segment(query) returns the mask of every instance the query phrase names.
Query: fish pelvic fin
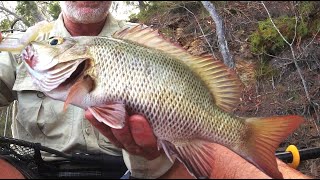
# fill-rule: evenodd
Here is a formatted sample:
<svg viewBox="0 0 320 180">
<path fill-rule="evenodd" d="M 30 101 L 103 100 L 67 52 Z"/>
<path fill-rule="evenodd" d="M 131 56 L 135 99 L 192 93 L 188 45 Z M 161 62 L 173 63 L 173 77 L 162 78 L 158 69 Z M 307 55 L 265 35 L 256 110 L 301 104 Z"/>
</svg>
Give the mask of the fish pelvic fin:
<svg viewBox="0 0 320 180">
<path fill-rule="evenodd" d="M 172 143 L 168 141 L 162 140 L 160 142 L 165 152 L 169 159 L 173 162 L 173 159 L 177 158 L 179 161 L 183 163 L 191 175 L 195 176 L 197 178 L 210 178 L 211 172 L 212 172 L 213 156 L 211 155 L 209 143 L 201 140 L 196 140 L 185 142 L 178 142 Z"/>
<path fill-rule="evenodd" d="M 276 161 L 275 152 L 280 143 L 300 125 L 304 120 L 302 116 L 289 115 L 287 116 L 280 116 L 264 118 L 249 118 L 245 120 L 248 126 L 248 130 L 244 138 L 245 146 L 237 150 L 242 155 L 248 160 L 255 165 L 261 170 L 271 177 L 278 179 L 282 179 L 283 177 L 282 173 L 279 171 L 278 166 Z"/>
<path fill-rule="evenodd" d="M 100 122 L 102 122 L 112 128 L 118 129 L 122 129 L 124 127 L 126 118 L 127 118 L 127 113 L 125 108 L 125 104 L 123 102 L 119 102 L 115 101 L 116 102 L 108 102 L 108 103 L 97 106 L 93 106 L 88 108 L 88 109 L 96 119 Z"/>
</svg>

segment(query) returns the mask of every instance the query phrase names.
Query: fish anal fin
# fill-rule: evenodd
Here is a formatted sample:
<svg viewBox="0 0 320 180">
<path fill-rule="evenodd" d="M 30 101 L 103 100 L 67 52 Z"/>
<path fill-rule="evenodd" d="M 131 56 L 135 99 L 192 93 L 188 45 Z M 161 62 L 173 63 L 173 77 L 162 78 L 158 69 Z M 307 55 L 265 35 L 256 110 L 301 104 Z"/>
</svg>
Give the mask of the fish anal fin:
<svg viewBox="0 0 320 180">
<path fill-rule="evenodd" d="M 111 36 L 114 38 L 123 40 L 133 42 L 142 46 L 158 50 L 169 56 L 174 58 L 175 60 L 180 61 L 186 65 L 197 75 L 202 79 L 204 83 L 210 91 L 212 95 L 216 105 L 225 111 L 230 112 L 238 105 L 240 101 L 241 91 L 241 82 L 236 73 L 225 65 L 222 61 L 214 58 L 210 55 L 198 56 L 191 54 L 180 46 L 170 41 L 170 39 L 166 38 L 156 30 L 146 26 L 142 25 L 138 25 L 133 27 L 128 28 L 116 32 Z M 228 96 L 228 101 L 224 99 Z M 230 102 L 230 98 L 232 101 Z"/>
<path fill-rule="evenodd" d="M 124 103 L 120 102 L 108 102 L 108 103 L 97 106 L 93 106 L 88 108 L 88 109 L 96 119 L 100 122 L 102 122 L 107 125 L 111 127 L 111 128 L 120 129 L 124 127 L 127 114 L 126 112 L 125 105 Z"/>
<path fill-rule="evenodd" d="M 283 140 L 290 134 L 305 120 L 300 116 L 290 115 L 287 116 L 280 116 L 264 118 L 252 118 L 246 119 L 246 124 L 247 122 L 249 128 L 248 133 L 248 137 L 246 137 L 246 147 L 243 147 L 237 151 L 241 152 L 244 157 L 248 160 L 254 164 L 268 175 L 273 178 L 279 179 L 284 177 L 279 170 L 276 160 L 275 153 L 276 149 Z"/>
<path fill-rule="evenodd" d="M 197 140 L 185 142 L 178 142 L 172 143 L 168 141 L 162 140 L 161 139 L 161 143 L 164 150 L 167 155 L 172 162 L 174 158 L 180 159 L 178 160 L 183 163 L 191 175 L 195 176 L 197 178 L 204 178 L 202 177 L 210 178 L 211 173 L 213 168 L 212 169 L 213 161 L 213 156 L 210 155 L 210 147 L 208 143 L 208 142 Z"/>
</svg>

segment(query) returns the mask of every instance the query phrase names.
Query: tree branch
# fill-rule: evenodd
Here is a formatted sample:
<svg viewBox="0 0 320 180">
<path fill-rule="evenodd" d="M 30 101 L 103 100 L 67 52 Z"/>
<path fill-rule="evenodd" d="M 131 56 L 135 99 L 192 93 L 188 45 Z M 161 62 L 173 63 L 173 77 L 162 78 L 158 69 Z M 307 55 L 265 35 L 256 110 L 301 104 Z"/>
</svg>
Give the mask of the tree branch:
<svg viewBox="0 0 320 180">
<path fill-rule="evenodd" d="M 45 20 L 44 16 L 42 15 L 40 11 L 38 6 L 35 1 L 30 1 L 30 3 L 36 7 L 38 8 L 33 8 L 31 9 L 32 11 L 33 16 L 36 22 L 36 23 L 41 21 Z"/>
<path fill-rule="evenodd" d="M 0 9 L 12 15 L 17 19 L 21 19 L 21 20 L 25 25 L 29 27 L 30 25 L 30 23 L 24 18 L 20 16 L 15 13 L 4 7 L 0 6 Z"/>
<path fill-rule="evenodd" d="M 231 68 L 235 68 L 235 63 L 233 58 L 230 52 L 229 51 L 226 39 L 225 38 L 225 32 L 222 20 L 216 11 L 216 10 L 213 4 L 208 1 L 201 1 L 203 5 L 209 13 L 214 21 L 216 25 L 216 30 L 218 38 L 219 46 L 220 51 L 223 57 L 224 64 Z"/>
<path fill-rule="evenodd" d="M 293 47 L 293 40 L 292 43 L 289 43 L 282 34 L 274 23 L 272 18 L 268 10 L 263 1 L 261 1 L 261 3 L 265 9 L 267 13 L 272 24 L 278 33 L 285 42 L 289 45 L 291 52 L 293 58 L 292 59 L 294 63 L 299 75 L 302 82 L 307 99 L 310 104 L 311 102 L 311 101 L 307 87 L 306 82 L 303 76 L 300 68 L 297 62 L 297 60 Z M 296 19 L 296 26 L 297 24 L 297 17 Z M 296 28 L 295 26 L 295 30 L 296 32 Z"/>
<path fill-rule="evenodd" d="M 202 35 L 204 38 L 209 47 L 213 57 L 216 58 L 215 54 L 214 53 L 214 49 L 213 51 L 212 45 L 211 45 L 206 37 L 206 35 L 205 35 L 203 30 L 197 18 L 194 13 L 184 6 L 178 6 L 183 8 L 185 9 L 194 16 L 195 20 L 197 23 L 202 34 Z"/>
</svg>

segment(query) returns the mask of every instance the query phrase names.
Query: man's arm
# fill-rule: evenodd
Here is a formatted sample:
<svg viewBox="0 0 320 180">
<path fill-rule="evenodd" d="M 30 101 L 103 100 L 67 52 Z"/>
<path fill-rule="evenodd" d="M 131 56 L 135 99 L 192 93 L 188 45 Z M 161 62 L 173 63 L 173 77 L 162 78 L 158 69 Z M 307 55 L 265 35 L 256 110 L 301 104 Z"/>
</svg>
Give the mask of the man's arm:
<svg viewBox="0 0 320 180">
<path fill-rule="evenodd" d="M 117 135 L 114 135 L 114 132 L 119 130 L 114 130 L 99 122 L 88 112 L 86 112 L 86 117 L 102 134 L 111 139 L 109 140 L 119 147 L 125 148 L 129 147 L 127 151 L 133 154 L 139 155 L 149 159 L 152 159 L 159 156 L 159 154 L 164 152 L 158 152 L 156 146 L 156 139 L 153 134 L 150 126 L 146 119 L 138 115 L 131 116 L 128 122 L 130 126 L 125 128 Z M 253 165 L 232 151 L 221 145 L 212 143 L 212 154 L 215 161 L 211 163 L 213 168 L 210 178 L 245 179 L 259 178 L 262 179 L 271 178 L 265 174 Z M 182 163 L 176 160 L 172 167 L 163 175 L 158 178 L 169 179 L 186 178 L 188 179 L 193 178 Z M 311 178 L 290 167 L 278 159 L 279 170 L 283 173 L 284 178 Z M 118 139 L 118 135 L 123 136 Z"/>
<path fill-rule="evenodd" d="M 255 166 L 248 162 L 244 159 L 230 150 L 218 144 L 211 144 L 212 148 L 215 153 L 211 153 L 213 154 L 215 161 L 211 163 L 213 164 L 213 169 L 211 174 L 210 179 L 272 179 L 264 173 Z M 177 161 L 172 168 L 163 176 L 160 178 L 167 179 L 185 178 L 187 179 L 194 178 L 188 172 L 184 165 Z M 280 171 L 283 175 L 284 179 L 308 179 L 311 178 L 294 169 L 290 167 L 279 159 L 277 159 L 278 166 Z"/>
</svg>

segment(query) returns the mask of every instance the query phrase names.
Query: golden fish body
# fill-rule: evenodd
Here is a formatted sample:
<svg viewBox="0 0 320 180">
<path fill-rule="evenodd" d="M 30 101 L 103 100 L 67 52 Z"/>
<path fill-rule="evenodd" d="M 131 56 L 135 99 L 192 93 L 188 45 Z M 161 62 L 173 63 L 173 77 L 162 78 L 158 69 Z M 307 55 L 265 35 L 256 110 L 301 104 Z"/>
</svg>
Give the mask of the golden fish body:
<svg viewBox="0 0 320 180">
<path fill-rule="evenodd" d="M 90 47 L 90 52 L 95 60 L 93 76 L 95 80 L 96 88 L 85 97 L 83 103 L 88 107 L 109 102 L 122 102 L 127 105 L 129 111 L 142 114 L 149 120 L 155 134 L 158 138 L 170 141 L 180 139 L 192 140 L 199 137 L 228 145 L 232 145 L 240 139 L 241 133 L 244 127 L 242 121 L 233 117 L 217 108 L 214 103 L 214 100 L 206 86 L 201 79 L 197 76 L 185 65 L 168 55 L 131 44 L 107 38 L 94 38 L 94 45 Z"/>
<path fill-rule="evenodd" d="M 176 157 L 185 164 L 189 171 L 197 177 L 204 176 L 209 177 L 211 173 L 210 143 L 220 143 L 242 156 L 272 177 L 282 177 L 281 173 L 278 171 L 274 152 L 279 143 L 301 123 L 303 118 L 296 116 L 292 116 L 265 118 L 242 118 L 233 116 L 229 113 L 239 100 L 240 90 L 240 84 L 236 76 L 232 73 L 219 61 L 207 56 L 200 57 L 191 55 L 182 49 L 165 40 L 154 31 L 149 28 L 134 27 L 117 33 L 112 37 L 84 37 L 62 38 L 58 37 L 42 42 L 34 42 L 24 50 L 23 56 L 30 73 L 38 87 L 47 95 L 66 102 L 66 105 L 70 103 L 92 112 L 96 119 L 114 128 L 122 128 L 127 114 L 136 113 L 141 114 L 147 118 L 160 145 L 170 159 Z"/>
</svg>

